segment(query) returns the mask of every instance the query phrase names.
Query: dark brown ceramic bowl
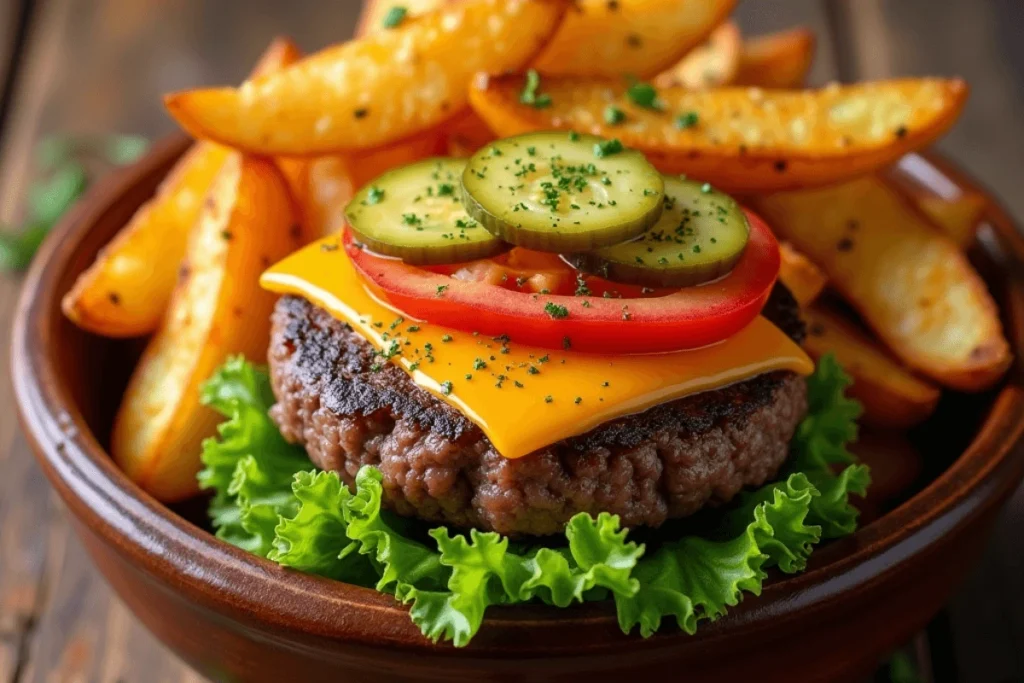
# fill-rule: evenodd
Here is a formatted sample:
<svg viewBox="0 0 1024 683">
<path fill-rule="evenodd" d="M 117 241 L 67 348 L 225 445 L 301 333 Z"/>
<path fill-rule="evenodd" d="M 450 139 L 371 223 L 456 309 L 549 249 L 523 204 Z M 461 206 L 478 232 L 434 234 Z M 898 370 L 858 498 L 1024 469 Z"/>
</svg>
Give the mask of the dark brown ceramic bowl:
<svg viewBox="0 0 1024 683">
<path fill-rule="evenodd" d="M 620 633 L 612 605 L 589 604 L 563 610 L 535 607 L 493 609 L 472 646 L 460 650 L 427 642 L 392 598 L 369 590 L 285 570 L 224 543 L 187 519 L 190 510 L 169 510 L 129 482 L 104 451 L 112 416 L 137 353 L 137 344 L 101 339 L 79 331 L 63 317 L 58 304 L 75 279 L 152 191 L 186 144 L 177 138 L 160 145 L 144 161 L 99 185 L 46 243 L 27 280 L 17 316 L 13 342 L 13 375 L 21 418 L 43 469 L 70 509 L 75 528 L 99 569 L 141 621 L 194 668 L 215 679 L 257 681 L 477 681 L 634 680 L 659 674 L 675 681 L 684 671 L 690 680 L 792 680 L 795 664 L 803 681 L 849 680 L 871 669 L 887 651 L 908 639 L 936 613 L 978 555 L 997 510 L 1024 474 L 1024 387 L 1017 367 L 1002 388 L 983 396 L 948 396 L 936 417 L 911 437 L 929 464 L 915 494 L 847 539 L 820 548 L 806 574 L 772 581 L 762 593 L 691 637 L 669 628 L 647 641 Z M 975 257 L 1004 308 L 1006 326 L 1018 358 L 1024 357 L 1024 286 L 1010 274 L 1024 258 L 1024 243 L 1005 214 L 994 207 Z M 944 178 L 956 185 L 970 184 L 958 171 L 917 156 L 907 168 L 932 186 Z"/>
</svg>

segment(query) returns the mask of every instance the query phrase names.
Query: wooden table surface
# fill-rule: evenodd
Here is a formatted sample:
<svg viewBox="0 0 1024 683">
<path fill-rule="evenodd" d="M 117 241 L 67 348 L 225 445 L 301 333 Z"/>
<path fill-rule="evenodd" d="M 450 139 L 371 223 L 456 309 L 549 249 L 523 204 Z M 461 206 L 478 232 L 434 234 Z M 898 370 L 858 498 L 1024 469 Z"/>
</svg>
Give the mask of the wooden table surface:
<svg viewBox="0 0 1024 683">
<path fill-rule="evenodd" d="M 238 82 L 273 35 L 286 33 L 310 50 L 349 36 L 359 8 L 358 0 L 216 0 L 3 0 L 0 4 L 0 225 L 17 224 L 32 171 L 31 151 L 38 138 L 49 133 L 131 132 L 156 137 L 173 129 L 160 104 L 159 94 L 182 87 Z M 812 82 L 909 75 L 960 75 L 971 81 L 972 97 L 960 124 L 938 146 L 998 194 L 1014 215 L 1024 218 L 1024 1 L 1008 0 L 748 0 L 737 12 L 742 27 L 751 34 L 804 24 L 817 30 L 820 46 Z M 152 639 L 110 592 L 70 534 L 63 510 L 35 465 L 15 418 L 6 362 L 8 338 L 0 340 L 0 484 L 0 683 L 83 682 L 159 683 L 202 680 Z M 934 680 L 985 683 L 1024 682 L 1024 488 L 1003 515 L 980 566 L 927 635 Z M 0 321 L 11 321 L 19 286 L 16 277 L 0 278 Z"/>
</svg>

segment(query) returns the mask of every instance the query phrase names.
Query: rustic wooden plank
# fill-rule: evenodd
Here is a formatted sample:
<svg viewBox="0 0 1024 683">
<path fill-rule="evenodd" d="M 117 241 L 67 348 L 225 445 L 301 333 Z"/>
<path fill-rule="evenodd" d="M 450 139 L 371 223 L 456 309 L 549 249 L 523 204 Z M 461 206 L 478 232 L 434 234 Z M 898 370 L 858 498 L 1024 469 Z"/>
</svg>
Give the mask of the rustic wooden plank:
<svg viewBox="0 0 1024 683">
<path fill-rule="evenodd" d="M 1024 157 L 1024 132 L 1019 123 L 1019 113 L 1024 107 L 1024 47 L 1020 40 L 1020 27 L 1024 17 L 1024 5 L 1015 0 L 984 3 L 962 0 L 943 2 L 940 7 L 930 0 L 836 0 L 832 5 L 839 23 L 848 27 L 850 38 L 845 57 L 855 78 L 884 78 L 902 75 L 962 75 L 971 85 L 972 95 L 959 125 L 937 146 L 966 167 L 999 197 L 1017 217 L 1024 216 L 1024 197 L 1019 189 L 1024 179 L 1020 159 Z M 976 683 L 1024 679 L 1024 589 L 1024 565 L 1019 550 L 1020 529 L 1024 523 L 1024 488 L 1018 491 L 997 524 L 994 535 L 976 570 L 950 607 L 950 619 L 957 671 L 936 671 L 936 679 Z"/>
<path fill-rule="evenodd" d="M 69 0 L 50 0 L 40 5 L 9 116 L 0 139 L 0 223 L 16 224 L 31 177 L 33 145 L 46 133 L 98 134 L 117 131 L 157 136 L 174 130 L 159 101 L 162 92 L 192 86 L 239 81 L 275 34 L 291 35 L 309 51 L 345 38 L 352 32 L 358 7 L 352 2 L 326 4 L 313 0 L 280 3 L 276 0 L 252 0 L 246 3 L 210 3 L 199 0 L 98 0 L 86 3 Z M 192 683 L 201 680 L 138 625 L 94 570 L 76 541 L 16 428 L 12 411 L 0 411 L 0 561 L 0 683 L 31 681 L 101 681 L 107 683 Z M 18 288 L 15 279 L 0 280 L 0 320 L 11 320 Z M 7 362 L 0 363 L 0 405 L 11 405 Z M 0 35 L 6 32 L 9 1 L 0 10 Z M 8 336 L 0 334 L 0 357 L 7 358 Z"/>
</svg>

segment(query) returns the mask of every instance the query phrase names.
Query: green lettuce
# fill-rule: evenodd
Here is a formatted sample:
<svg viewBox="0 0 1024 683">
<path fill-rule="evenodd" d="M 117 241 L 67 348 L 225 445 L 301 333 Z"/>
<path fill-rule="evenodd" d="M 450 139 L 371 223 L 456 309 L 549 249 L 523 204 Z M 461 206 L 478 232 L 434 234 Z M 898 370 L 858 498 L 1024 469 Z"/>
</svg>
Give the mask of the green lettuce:
<svg viewBox="0 0 1024 683">
<path fill-rule="evenodd" d="M 810 411 L 794 438 L 792 464 L 781 480 L 744 494 L 720 515 L 713 529 L 649 547 L 630 541 L 617 516 L 577 514 L 567 525 L 564 542 L 556 547 L 517 548 L 499 534 L 471 531 L 467 536 L 439 526 L 422 538 L 408 531 L 408 523 L 382 509 L 382 473 L 368 465 L 357 473 L 351 489 L 334 473 L 315 470 L 303 450 L 285 442 L 267 413 L 273 401 L 267 373 L 240 358 L 231 359 L 204 385 L 203 402 L 225 415 L 217 437 L 203 443 L 201 485 L 213 491 L 211 518 L 218 537 L 290 568 L 378 589 L 409 605 L 411 617 L 428 638 L 465 646 L 479 629 L 489 606 L 537 601 L 559 607 L 590 600 L 614 599 L 621 630 L 650 636 L 671 618 L 687 633 L 694 633 L 700 621 L 718 619 L 747 594 L 759 595 L 770 568 L 785 573 L 802 572 L 816 543 L 851 533 L 856 527 L 857 511 L 850 503 L 851 494 L 863 495 L 870 481 L 867 468 L 855 464 L 846 447 L 855 436 L 860 406 L 843 395 L 849 379 L 832 357 L 824 357 L 808 383 Z"/>
</svg>

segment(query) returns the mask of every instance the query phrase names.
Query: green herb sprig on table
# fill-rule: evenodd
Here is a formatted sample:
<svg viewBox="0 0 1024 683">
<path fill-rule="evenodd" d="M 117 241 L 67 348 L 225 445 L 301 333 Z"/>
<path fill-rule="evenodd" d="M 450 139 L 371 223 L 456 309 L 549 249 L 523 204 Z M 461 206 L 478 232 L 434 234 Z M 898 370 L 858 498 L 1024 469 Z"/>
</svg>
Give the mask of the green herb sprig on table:
<svg viewBox="0 0 1024 683">
<path fill-rule="evenodd" d="M 95 158 L 107 165 L 120 166 L 132 163 L 142 156 L 148 147 L 148 141 L 142 137 L 130 135 L 111 135 L 99 137 L 78 137 L 52 136 L 40 141 L 35 150 L 35 160 L 42 176 L 29 188 L 27 214 L 20 230 L 0 227 L 0 272 L 22 271 L 29 266 L 36 252 L 57 221 L 65 214 L 88 187 L 89 177 L 87 162 Z"/>
</svg>

